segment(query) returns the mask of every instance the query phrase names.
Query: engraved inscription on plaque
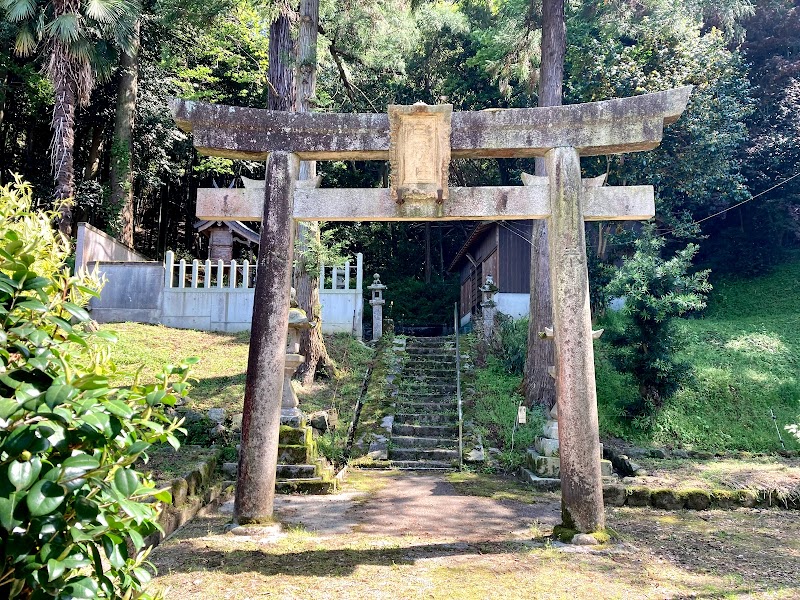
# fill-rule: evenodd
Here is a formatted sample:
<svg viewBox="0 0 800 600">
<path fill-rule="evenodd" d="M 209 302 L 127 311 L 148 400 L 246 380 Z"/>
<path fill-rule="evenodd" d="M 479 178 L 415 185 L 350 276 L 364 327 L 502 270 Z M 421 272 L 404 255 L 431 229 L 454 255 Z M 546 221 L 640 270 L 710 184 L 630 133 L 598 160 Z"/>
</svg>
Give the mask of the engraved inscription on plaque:
<svg viewBox="0 0 800 600">
<path fill-rule="evenodd" d="M 452 112 L 452 105 L 429 106 L 423 103 L 418 103 L 412 106 L 389 106 L 390 133 L 391 195 L 403 208 L 403 212 L 411 211 L 420 215 L 436 216 L 441 210 L 441 205 L 448 197 L 447 183 L 450 157 L 450 119 Z"/>
<path fill-rule="evenodd" d="M 402 128 L 404 134 L 403 149 L 414 149 L 410 152 L 405 150 L 401 155 L 401 169 L 400 180 L 403 188 L 415 184 L 431 184 L 437 182 L 436 174 L 438 159 L 435 145 L 430 142 L 436 138 L 436 121 L 430 117 L 414 118 L 402 117 L 401 121 L 412 121 L 409 125 Z"/>
</svg>

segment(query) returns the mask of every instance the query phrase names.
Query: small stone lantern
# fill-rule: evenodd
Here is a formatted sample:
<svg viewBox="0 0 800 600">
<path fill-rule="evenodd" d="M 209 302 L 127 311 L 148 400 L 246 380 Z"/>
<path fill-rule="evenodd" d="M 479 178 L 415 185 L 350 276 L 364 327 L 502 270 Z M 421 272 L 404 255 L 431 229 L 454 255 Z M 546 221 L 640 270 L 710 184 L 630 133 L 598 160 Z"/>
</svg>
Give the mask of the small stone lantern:
<svg viewBox="0 0 800 600">
<path fill-rule="evenodd" d="M 281 410 L 281 424 L 299 427 L 303 412 L 298 409 L 299 401 L 292 386 L 291 379 L 297 369 L 306 359 L 299 352 L 301 331 L 314 327 L 317 323 L 309 321 L 305 312 L 299 308 L 295 296 L 295 291 L 292 287 L 289 315 L 287 344 L 284 373 L 284 380 Z"/>
<path fill-rule="evenodd" d="M 484 334 L 487 338 L 492 337 L 496 312 L 496 305 L 494 301 L 494 295 L 498 292 L 499 288 L 495 284 L 491 275 L 487 274 L 485 283 L 480 289 L 482 296 L 482 301 L 480 304 L 482 308 L 482 313 L 484 324 Z"/>
<path fill-rule="evenodd" d="M 383 319 L 382 312 L 385 301 L 383 297 L 383 292 L 387 287 L 380 282 L 380 276 L 376 273 L 373 277 L 373 283 L 366 288 L 371 291 L 372 297 L 369 304 L 373 307 L 373 325 L 372 340 L 377 342 L 382 336 Z"/>
</svg>

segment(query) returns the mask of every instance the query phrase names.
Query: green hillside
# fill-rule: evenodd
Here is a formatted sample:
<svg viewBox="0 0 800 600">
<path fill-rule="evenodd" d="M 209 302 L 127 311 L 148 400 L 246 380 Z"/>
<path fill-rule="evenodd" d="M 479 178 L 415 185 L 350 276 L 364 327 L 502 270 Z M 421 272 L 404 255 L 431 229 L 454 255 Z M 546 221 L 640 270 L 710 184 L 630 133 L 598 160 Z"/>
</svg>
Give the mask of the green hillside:
<svg viewBox="0 0 800 600">
<path fill-rule="evenodd" d="M 636 391 L 632 381 L 614 370 L 608 358 L 608 348 L 601 343 L 597 345 L 598 396 L 601 432 L 605 435 L 615 435 L 644 443 L 716 451 L 723 450 L 776 451 L 782 448 L 769 409 L 774 410 L 781 433 L 788 449 L 798 449 L 800 445 L 782 428 L 787 424 L 800 422 L 800 257 L 763 277 L 749 280 L 731 279 L 716 282 L 710 298 L 709 307 L 702 318 L 680 320 L 678 332 L 687 341 L 681 355 L 694 366 L 694 377 L 648 422 L 632 423 L 620 416 L 621 407 Z"/>
</svg>

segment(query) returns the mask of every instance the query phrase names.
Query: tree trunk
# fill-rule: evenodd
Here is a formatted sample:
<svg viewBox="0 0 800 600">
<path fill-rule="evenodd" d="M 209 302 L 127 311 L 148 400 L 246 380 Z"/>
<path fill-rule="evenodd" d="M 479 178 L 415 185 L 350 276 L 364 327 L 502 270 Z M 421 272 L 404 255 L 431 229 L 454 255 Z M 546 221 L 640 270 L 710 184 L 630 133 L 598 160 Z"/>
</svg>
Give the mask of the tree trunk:
<svg viewBox="0 0 800 600">
<path fill-rule="evenodd" d="M 533 222 L 532 243 L 531 247 L 530 314 L 525 372 L 525 392 L 527 405 L 537 404 L 550 408 L 555 402 L 555 383 L 548 373 L 548 367 L 554 364 L 555 353 L 552 341 L 539 338 L 538 333 L 553 324 L 553 314 L 551 292 L 547 224 L 545 219 Z M 544 0 L 542 8 L 542 26 L 541 61 L 538 103 L 539 107 L 562 105 L 563 74 L 566 37 L 564 14 L 564 0 Z M 536 175 L 545 175 L 544 159 L 536 159 Z"/>
<path fill-rule="evenodd" d="M 99 173 L 100 161 L 100 156 L 103 139 L 103 126 L 99 124 L 92 127 L 92 135 L 88 159 L 84 170 L 83 181 L 90 181 L 96 179 Z"/>
<path fill-rule="evenodd" d="M 321 306 L 319 294 L 319 269 L 313 257 L 307 254 L 311 246 L 320 244 L 319 222 L 302 222 L 297 225 L 296 264 L 294 271 L 294 281 L 297 302 L 310 318 L 318 321 L 317 327 L 302 332 L 300 340 L 300 352 L 306 359 L 296 372 L 296 377 L 304 387 L 312 383 L 319 368 L 335 368 L 333 361 L 328 355 L 321 329 Z M 296 105 L 292 108 L 298 112 L 312 112 L 316 85 L 317 59 L 317 41 L 319 14 L 319 0 L 301 0 L 299 10 L 300 19 L 297 48 L 297 67 L 296 72 L 297 92 Z M 316 163 L 312 161 L 303 161 L 300 167 L 300 180 L 316 178 Z"/>
<path fill-rule="evenodd" d="M 69 51 L 62 42 L 55 41 L 51 61 L 56 75 L 53 79 L 54 91 L 54 105 L 51 126 L 53 132 L 52 151 L 51 157 L 56 185 L 54 197 L 58 207 L 58 228 L 66 237 L 72 234 L 72 206 L 75 190 L 73 158 L 74 148 L 74 125 L 75 107 L 77 100 L 75 79 L 69 61 Z"/>
<path fill-rule="evenodd" d="M 272 22 L 270 29 L 268 79 L 269 83 L 268 108 L 272 110 L 295 111 L 295 85 L 292 61 L 293 57 L 293 46 L 288 15 L 283 12 Z"/>
<path fill-rule="evenodd" d="M 120 64 L 120 79 L 116 105 L 114 136 L 111 151 L 111 205 L 117 213 L 118 236 L 121 242 L 132 247 L 134 242 L 133 174 L 132 165 L 132 137 L 138 88 L 138 68 L 140 28 L 140 20 L 136 19 L 130 51 L 122 53 Z"/>
<path fill-rule="evenodd" d="M 4 111 L 7 93 L 8 85 L 8 69 L 6 65 L 0 65 L 0 125 L 2 125 L 4 117 Z"/>
</svg>

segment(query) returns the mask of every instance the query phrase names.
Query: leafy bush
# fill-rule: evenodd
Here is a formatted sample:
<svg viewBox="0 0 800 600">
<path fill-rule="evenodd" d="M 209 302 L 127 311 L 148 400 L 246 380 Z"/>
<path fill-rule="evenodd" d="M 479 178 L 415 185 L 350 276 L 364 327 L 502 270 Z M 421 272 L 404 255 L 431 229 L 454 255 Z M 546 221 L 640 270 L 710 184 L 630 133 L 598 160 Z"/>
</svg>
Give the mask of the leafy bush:
<svg viewBox="0 0 800 600">
<path fill-rule="evenodd" d="M 528 318 L 515 319 L 502 313 L 497 313 L 498 335 L 492 348 L 492 352 L 502 363 L 508 372 L 512 374 L 523 374 L 527 352 Z"/>
<path fill-rule="evenodd" d="M 712 288 L 707 280 L 709 271 L 702 271 L 692 274 L 688 272 L 698 247 L 691 244 L 666 261 L 660 255 L 665 242 L 654 235 L 652 228 L 646 228 L 635 244 L 636 251 L 622 266 L 608 285 L 608 294 L 626 297 L 623 312 L 631 318 L 619 335 L 611 335 L 611 342 L 618 348 L 614 358 L 619 368 L 632 374 L 639 384 L 640 398 L 628 408 L 629 414 L 642 415 L 660 407 L 678 388 L 690 372 L 690 366 L 675 359 L 679 344 L 672 325 L 673 318 L 705 307 L 705 295 Z"/>
<path fill-rule="evenodd" d="M 33 598 L 62 597 L 88 598 L 147 597 L 142 591 L 151 577 L 146 560 L 145 537 L 157 530 L 158 502 L 170 500 L 168 491 L 158 491 L 131 466 L 155 441 L 178 445 L 174 434 L 180 422 L 167 418 L 160 409 L 186 393 L 188 365 L 166 367 L 155 384 L 119 389 L 109 387 L 108 376 L 113 370 L 109 352 L 110 333 L 88 329 L 89 314 L 79 304 L 97 290 L 85 276 L 70 276 L 64 265 L 70 244 L 52 231 L 52 214 L 31 212 L 31 188 L 19 180 L 0 189 L 0 458 L 0 597 Z"/>
</svg>

